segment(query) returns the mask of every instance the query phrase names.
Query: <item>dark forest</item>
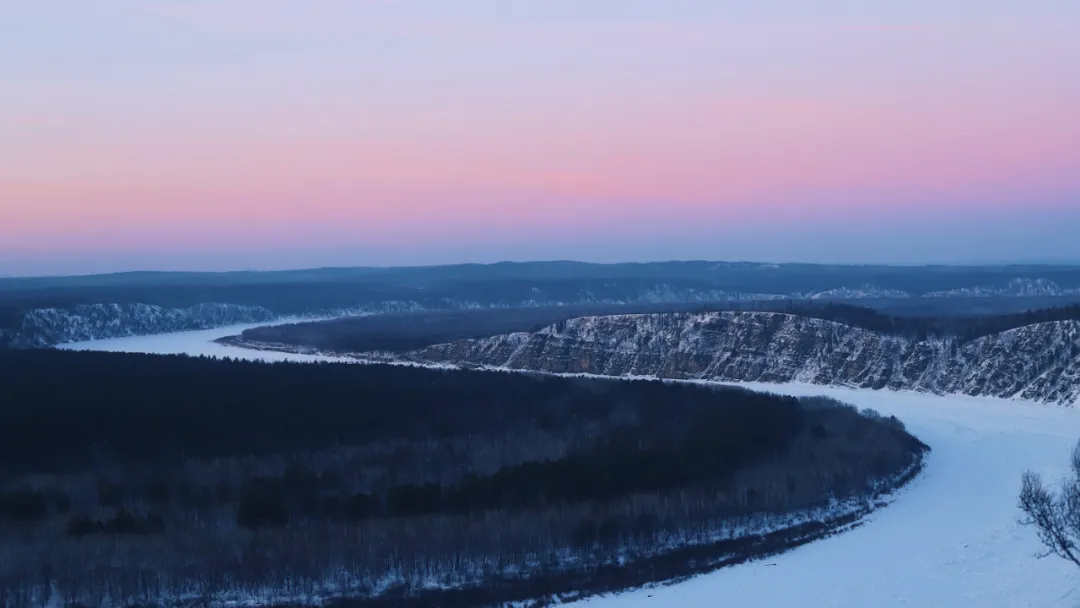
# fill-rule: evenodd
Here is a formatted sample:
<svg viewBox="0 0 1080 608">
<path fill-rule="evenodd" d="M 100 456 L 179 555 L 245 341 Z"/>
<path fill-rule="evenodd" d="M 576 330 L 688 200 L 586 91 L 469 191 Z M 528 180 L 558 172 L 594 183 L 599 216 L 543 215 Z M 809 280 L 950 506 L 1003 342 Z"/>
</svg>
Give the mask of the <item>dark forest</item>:
<svg viewBox="0 0 1080 608">
<path fill-rule="evenodd" d="M 603 590 L 686 574 L 691 563 L 698 569 L 825 535 L 834 519 L 859 513 L 830 511 L 831 501 L 876 496 L 916 471 L 926 448 L 897 422 L 827 400 L 800 400 L 730 388 L 342 364 L 266 364 L 194 358 L 39 350 L 0 354 L 0 552 L 0 606 L 27 606 L 55 593 L 67 604 L 124 606 L 245 598 L 312 603 L 312 598 L 347 597 L 356 605 L 474 605 L 582 589 Z M 816 510 L 818 521 L 784 527 L 785 517 Z"/>
</svg>

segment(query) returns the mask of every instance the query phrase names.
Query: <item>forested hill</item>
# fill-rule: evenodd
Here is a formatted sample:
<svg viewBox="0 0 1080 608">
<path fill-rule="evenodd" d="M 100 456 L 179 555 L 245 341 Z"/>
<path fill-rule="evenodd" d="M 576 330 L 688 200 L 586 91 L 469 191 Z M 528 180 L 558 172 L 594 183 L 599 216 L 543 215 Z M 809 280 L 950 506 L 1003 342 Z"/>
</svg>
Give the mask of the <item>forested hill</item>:
<svg viewBox="0 0 1080 608">
<path fill-rule="evenodd" d="M 0 340 L 14 346 L 45 346 L 62 342 L 213 327 L 230 322 L 254 322 L 285 317 L 517 307 L 544 307 L 589 304 L 617 305 L 757 301 L 781 299 L 873 302 L 874 306 L 905 307 L 922 314 L 946 311 L 971 313 L 1012 312 L 1080 300 L 1080 266 L 906 267 L 736 263 L 698 261 L 608 265 L 567 262 L 514 263 L 416 268 L 357 268 L 272 272 L 201 273 L 131 273 L 98 276 L 0 279 Z"/>
<path fill-rule="evenodd" d="M 825 302 L 785 301 L 750 307 L 737 307 L 741 310 L 756 309 L 762 311 L 781 312 L 794 315 L 831 321 L 884 334 L 906 337 L 915 340 L 924 340 L 930 338 L 949 338 L 961 343 L 1025 326 L 1048 322 L 1080 320 L 1080 304 L 1036 309 L 1012 314 L 982 315 L 914 316 L 888 314 L 871 308 L 846 304 Z"/>
<path fill-rule="evenodd" d="M 576 317 L 658 313 L 696 313 L 730 311 L 778 312 L 803 317 L 831 321 L 885 335 L 901 337 L 917 341 L 931 338 L 950 339 L 960 344 L 982 337 L 1033 324 L 1055 321 L 1080 320 L 1080 305 L 1050 308 L 1003 315 L 910 316 L 890 314 L 867 307 L 832 302 L 783 300 L 768 302 L 734 302 L 669 304 L 605 305 L 600 304 L 508 309 L 444 311 L 379 315 L 277 325 L 244 330 L 240 338 L 224 340 L 239 345 L 269 345 L 343 354 L 377 351 L 402 353 L 432 345 L 520 332 L 534 332 Z"/>
</svg>

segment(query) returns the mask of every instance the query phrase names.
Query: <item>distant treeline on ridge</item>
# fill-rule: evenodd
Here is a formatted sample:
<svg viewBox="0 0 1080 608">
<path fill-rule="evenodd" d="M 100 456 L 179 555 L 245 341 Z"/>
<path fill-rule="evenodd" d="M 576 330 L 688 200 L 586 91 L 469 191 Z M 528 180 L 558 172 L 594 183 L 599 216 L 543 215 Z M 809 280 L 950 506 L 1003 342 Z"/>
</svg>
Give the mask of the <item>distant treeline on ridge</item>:
<svg viewBox="0 0 1080 608">
<path fill-rule="evenodd" d="M 516 332 L 532 332 L 574 317 L 616 314 L 677 312 L 707 312 L 731 310 L 775 312 L 828 320 L 876 332 L 919 340 L 930 338 L 950 338 L 963 342 L 1035 323 L 1080 319 L 1080 304 L 997 315 L 915 316 L 890 314 L 867 307 L 839 303 L 798 300 L 783 300 L 767 302 L 731 302 L 708 304 L 585 305 L 550 307 L 452 311 L 381 315 L 257 328 L 245 331 L 241 337 L 247 341 L 281 344 L 330 352 L 409 351 L 436 344 Z"/>
</svg>

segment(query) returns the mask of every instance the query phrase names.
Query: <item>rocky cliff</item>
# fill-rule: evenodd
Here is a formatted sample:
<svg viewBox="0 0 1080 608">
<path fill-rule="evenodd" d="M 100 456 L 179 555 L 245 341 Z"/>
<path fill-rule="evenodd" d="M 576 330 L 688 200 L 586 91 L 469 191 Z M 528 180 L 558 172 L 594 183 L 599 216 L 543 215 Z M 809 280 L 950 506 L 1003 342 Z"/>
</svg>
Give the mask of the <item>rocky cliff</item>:
<svg viewBox="0 0 1080 608">
<path fill-rule="evenodd" d="M 917 340 L 882 334 L 829 321 L 777 313 L 751 312 L 718 312 L 607 316 L 575 318 L 534 333 L 518 333 L 432 346 L 403 355 L 402 359 L 419 362 L 465 364 L 534 371 L 730 381 L 793 382 L 1027 399 L 1072 406 L 1080 396 L 1080 321 L 1066 321 L 1031 325 L 966 342 L 947 339 Z"/>
</svg>

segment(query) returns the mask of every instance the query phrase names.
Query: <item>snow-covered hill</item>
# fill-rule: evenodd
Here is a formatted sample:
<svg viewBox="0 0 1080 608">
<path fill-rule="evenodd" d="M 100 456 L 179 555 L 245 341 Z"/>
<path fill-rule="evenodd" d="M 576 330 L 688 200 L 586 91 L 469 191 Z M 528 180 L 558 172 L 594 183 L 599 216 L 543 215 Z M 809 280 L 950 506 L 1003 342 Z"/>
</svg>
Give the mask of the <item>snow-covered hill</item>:
<svg viewBox="0 0 1080 608">
<path fill-rule="evenodd" d="M 1003 397 L 1072 405 L 1080 398 L 1080 322 L 1068 321 L 1030 325 L 964 343 L 941 339 L 916 341 L 813 318 L 766 312 L 718 312 L 604 316 L 575 318 L 534 333 L 519 333 L 431 346 L 402 356 L 409 361 L 462 364 L 557 373 L 584 373 L 617 376 L 644 376 L 721 381 L 792 382 L 877 389 L 912 390 L 942 394 Z"/>
</svg>

